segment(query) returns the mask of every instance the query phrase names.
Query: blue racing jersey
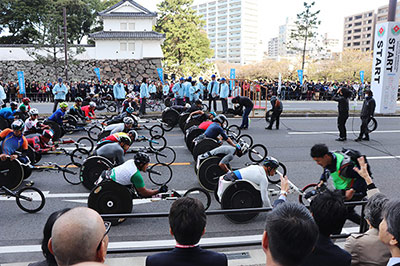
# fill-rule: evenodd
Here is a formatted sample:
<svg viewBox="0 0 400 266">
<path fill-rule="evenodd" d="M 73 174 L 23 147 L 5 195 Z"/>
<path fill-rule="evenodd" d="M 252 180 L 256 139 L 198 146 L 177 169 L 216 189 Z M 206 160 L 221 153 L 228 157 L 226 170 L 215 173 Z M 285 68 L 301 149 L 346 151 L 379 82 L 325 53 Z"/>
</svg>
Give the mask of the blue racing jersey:
<svg viewBox="0 0 400 266">
<path fill-rule="evenodd" d="M 207 138 L 211 138 L 217 140 L 218 140 L 218 136 L 221 135 L 224 140 L 227 140 L 228 138 L 223 129 L 218 123 L 214 122 L 207 128 L 207 129 L 204 134 Z"/>
<path fill-rule="evenodd" d="M 65 113 L 66 112 L 64 112 L 60 109 L 56 110 L 48 119 L 57 123 L 61 125 L 63 124 L 63 120 Z"/>
<path fill-rule="evenodd" d="M 0 140 L 1 138 L 0 146 L 1 150 L 0 152 L 1 154 L 12 155 L 18 150 L 22 148 L 24 151 L 28 149 L 28 144 L 27 139 L 23 136 L 22 135 L 18 137 L 14 134 L 13 130 L 7 128 L 3 130 L 0 134 Z"/>
</svg>

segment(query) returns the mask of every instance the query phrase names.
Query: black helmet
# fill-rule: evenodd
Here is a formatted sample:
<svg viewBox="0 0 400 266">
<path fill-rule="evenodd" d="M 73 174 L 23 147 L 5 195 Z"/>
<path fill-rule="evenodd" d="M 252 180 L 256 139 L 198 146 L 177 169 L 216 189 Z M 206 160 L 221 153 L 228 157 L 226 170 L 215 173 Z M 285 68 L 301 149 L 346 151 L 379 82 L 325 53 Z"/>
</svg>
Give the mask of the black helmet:
<svg viewBox="0 0 400 266">
<path fill-rule="evenodd" d="M 22 131 L 24 128 L 24 123 L 20 118 L 19 120 L 15 120 L 11 125 L 11 129 L 13 130 L 17 130 Z"/>
<path fill-rule="evenodd" d="M 136 154 L 135 154 L 134 158 L 135 164 L 146 164 L 150 162 L 150 159 L 148 155 L 144 153 L 140 152 Z"/>
<path fill-rule="evenodd" d="M 122 143 L 129 145 L 131 145 L 131 140 L 129 136 L 127 135 L 122 135 L 120 136 L 119 137 L 119 142 Z"/>
<path fill-rule="evenodd" d="M 11 102 L 10 105 L 12 107 L 18 107 L 18 103 L 14 102 Z"/>
<path fill-rule="evenodd" d="M 221 115 L 217 115 L 212 121 L 214 122 L 218 122 L 222 124 L 226 121 L 227 121 L 227 119 L 225 115 L 219 114 Z"/>
<path fill-rule="evenodd" d="M 269 157 L 269 156 L 265 158 L 263 162 L 263 166 L 268 167 L 270 167 L 276 169 L 279 167 L 279 162 L 276 158 L 272 157 Z"/>
</svg>

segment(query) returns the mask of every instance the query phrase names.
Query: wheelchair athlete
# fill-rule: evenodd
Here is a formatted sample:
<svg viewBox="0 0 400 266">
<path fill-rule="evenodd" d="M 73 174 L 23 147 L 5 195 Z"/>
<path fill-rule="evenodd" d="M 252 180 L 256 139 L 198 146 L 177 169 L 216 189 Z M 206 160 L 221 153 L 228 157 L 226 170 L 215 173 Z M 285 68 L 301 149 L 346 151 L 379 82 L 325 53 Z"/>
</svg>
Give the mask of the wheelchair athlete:
<svg viewBox="0 0 400 266">
<path fill-rule="evenodd" d="M 125 135 L 119 135 L 117 141 L 106 140 L 100 143 L 97 147 L 94 152 L 94 155 L 105 157 L 115 165 L 120 165 L 124 163 L 124 155 L 129 148 L 132 142 L 130 137 L 127 134 L 123 133 Z"/>
<path fill-rule="evenodd" d="M 8 128 L 3 130 L 0 134 L 0 157 L 1 161 L 5 161 L 8 157 L 12 160 L 18 159 L 20 162 L 25 164 L 29 162 L 28 156 L 26 156 L 28 148 L 28 142 L 26 138 L 22 134 L 24 127 L 24 122 L 21 120 L 15 120 L 11 125 L 11 129 Z M 17 151 L 21 152 L 21 156 L 16 154 Z"/>
<path fill-rule="evenodd" d="M 47 129 L 46 131 L 45 129 L 41 135 L 37 134 L 34 135 L 28 138 L 27 139 L 29 146 L 30 146 L 36 151 L 34 152 L 43 153 L 50 151 L 54 151 L 57 147 L 54 145 L 50 145 L 48 144 L 53 137 L 54 135 L 53 131 Z"/>
<path fill-rule="evenodd" d="M 130 117 L 126 117 L 123 119 L 123 123 L 113 124 L 108 126 L 103 130 L 105 131 L 109 131 L 110 133 L 110 135 L 120 132 L 128 133 L 133 127 L 138 122 L 135 122 L 134 118 Z"/>
<path fill-rule="evenodd" d="M 223 176 L 223 180 L 227 181 L 231 181 L 233 182 L 237 180 L 247 180 L 259 186 L 260 190 L 261 197 L 264 207 L 272 207 L 271 203 L 269 199 L 268 190 L 268 181 L 267 176 L 273 176 L 276 174 L 276 170 L 279 166 L 278 160 L 272 157 L 267 157 L 264 161 L 262 166 L 258 165 L 253 165 L 237 170 L 230 172 Z M 218 187 L 218 195 L 221 199 L 223 192 Z"/>
<path fill-rule="evenodd" d="M 89 105 L 84 106 L 80 109 L 84 112 L 85 116 L 86 117 L 90 119 L 90 120 L 95 119 L 96 119 L 96 116 L 94 110 L 95 112 L 96 107 L 96 103 L 94 102 L 90 102 Z"/>
<path fill-rule="evenodd" d="M 124 112 L 104 122 L 105 125 L 109 125 L 113 124 L 122 123 L 124 118 L 126 117 L 130 117 L 134 119 L 133 115 L 134 116 L 135 115 L 134 110 L 135 109 L 131 107 L 127 107 L 126 110 L 126 112 Z"/>
<path fill-rule="evenodd" d="M 168 191 L 168 187 L 165 185 L 161 186 L 160 188 L 155 190 L 146 188 L 140 171 L 145 172 L 149 165 L 150 160 L 149 156 L 144 153 L 138 153 L 134 155 L 134 159 L 127 160 L 126 162 L 120 165 L 109 170 L 103 171 L 101 175 L 95 184 L 98 185 L 104 180 L 110 179 L 119 184 L 126 186 L 133 187 L 138 193 L 141 197 L 146 198 L 151 197 L 159 193 L 164 193 Z"/>
<path fill-rule="evenodd" d="M 57 123 L 61 126 L 63 126 L 64 118 L 66 111 L 68 107 L 68 103 L 64 102 L 61 102 L 60 104 L 60 108 L 53 113 L 48 119 L 48 120 L 53 121 Z"/>
<path fill-rule="evenodd" d="M 0 111 L 0 117 L 4 118 L 7 121 L 11 124 L 14 119 L 15 119 L 14 114 L 16 111 L 18 107 L 18 104 L 15 102 L 11 102 L 9 107 L 2 108 Z"/>
<path fill-rule="evenodd" d="M 197 140 L 200 140 L 206 138 L 210 138 L 215 140 L 219 142 L 223 139 L 224 140 L 229 144 L 234 147 L 236 147 L 236 144 L 227 136 L 222 127 L 223 123 L 228 120 L 227 119 L 224 115 L 218 115 L 213 119 L 213 123 L 210 124 L 204 133 L 205 134 L 200 135 Z"/>
<path fill-rule="evenodd" d="M 30 117 L 25 121 L 25 125 L 23 134 L 26 136 L 30 134 L 35 134 L 43 132 L 44 129 L 50 129 L 50 127 L 39 122 L 38 119 L 39 112 L 38 111 L 36 108 L 32 108 L 29 113 Z"/>
<path fill-rule="evenodd" d="M 84 113 L 81 108 L 83 100 L 81 97 L 77 97 L 75 100 L 75 104 L 69 109 L 68 114 L 71 115 L 75 116 L 75 117 L 84 121 L 86 120 L 86 117 Z"/>
<path fill-rule="evenodd" d="M 239 157 L 240 157 L 247 153 L 249 147 L 248 144 L 236 144 L 236 147 L 229 146 L 227 145 L 223 145 L 214 149 L 203 154 L 198 157 L 198 161 L 201 161 L 206 159 L 212 156 L 218 156 L 222 157 L 222 158 L 219 163 L 219 167 L 227 174 L 230 170 L 227 165 L 233 160 L 235 155 Z"/>
</svg>

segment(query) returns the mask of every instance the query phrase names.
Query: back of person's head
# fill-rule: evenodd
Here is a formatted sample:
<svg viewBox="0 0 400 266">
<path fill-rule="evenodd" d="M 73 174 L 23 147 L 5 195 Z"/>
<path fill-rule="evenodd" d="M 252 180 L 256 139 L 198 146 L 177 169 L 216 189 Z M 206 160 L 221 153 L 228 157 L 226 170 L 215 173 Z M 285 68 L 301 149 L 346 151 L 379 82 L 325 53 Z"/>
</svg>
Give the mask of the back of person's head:
<svg viewBox="0 0 400 266">
<path fill-rule="evenodd" d="M 304 260 L 312 251 L 315 245 L 318 235 L 318 229 L 310 213 L 305 206 L 297 203 L 282 203 L 267 214 L 265 232 L 267 239 L 266 244 L 263 240 L 263 248 L 269 250 L 274 261 L 281 265 L 289 266 L 300 265 Z"/>
<path fill-rule="evenodd" d="M 169 214 L 169 221 L 171 232 L 174 236 L 176 240 L 179 244 L 186 245 L 192 245 L 197 244 L 200 240 L 201 236 L 203 235 L 206 224 L 206 217 L 205 210 L 203 204 L 199 200 L 188 197 L 183 197 L 175 201 L 172 205 Z"/>
<path fill-rule="evenodd" d="M 400 249 L 400 199 L 394 199 L 396 200 L 392 200 L 388 201 L 386 205 L 383 213 L 383 217 L 386 223 L 387 227 L 386 231 L 392 235 L 394 239 L 389 243 L 391 246 L 396 245 L 397 248 Z M 380 226 L 380 237 L 382 241 L 381 234 L 382 229 Z"/>
<path fill-rule="evenodd" d="M 310 203 L 310 210 L 319 229 L 320 234 L 327 236 L 329 236 L 334 233 L 340 233 L 346 219 L 347 214 L 347 210 L 342 197 L 341 193 L 337 191 L 326 190 L 322 193 L 318 194 Z"/>
<path fill-rule="evenodd" d="M 84 207 L 79 207 L 70 210 L 62 215 L 55 223 L 52 230 L 52 236 L 49 242 L 49 249 L 55 256 L 58 266 L 69 265 L 79 263 L 81 262 L 94 261 L 104 262 L 105 258 L 108 241 L 108 239 L 105 235 L 105 226 L 103 220 L 97 212 L 91 209 Z"/>
<path fill-rule="evenodd" d="M 369 90 L 369 89 L 365 91 L 365 94 L 368 96 L 372 97 L 373 95 L 373 94 L 372 90 Z"/>
<path fill-rule="evenodd" d="M 368 202 L 365 209 L 365 219 L 367 219 L 372 227 L 376 229 L 378 229 L 381 222 L 383 218 L 382 213 L 386 203 L 388 202 L 388 198 L 384 195 L 380 193 L 377 193 L 370 198 L 369 197 Z"/>
<path fill-rule="evenodd" d="M 70 210 L 70 208 L 66 208 L 52 213 L 48 218 L 44 227 L 43 232 L 43 238 L 42 242 L 41 247 L 43 254 L 46 259 L 48 265 L 57 265 L 53 254 L 49 251 L 48 246 L 48 242 L 52 235 L 52 229 L 56 221 L 61 215 Z"/>
<path fill-rule="evenodd" d="M 311 149 L 311 150 L 310 154 L 312 158 L 320 158 L 329 153 L 329 151 L 328 147 L 324 144 L 315 144 Z"/>
</svg>

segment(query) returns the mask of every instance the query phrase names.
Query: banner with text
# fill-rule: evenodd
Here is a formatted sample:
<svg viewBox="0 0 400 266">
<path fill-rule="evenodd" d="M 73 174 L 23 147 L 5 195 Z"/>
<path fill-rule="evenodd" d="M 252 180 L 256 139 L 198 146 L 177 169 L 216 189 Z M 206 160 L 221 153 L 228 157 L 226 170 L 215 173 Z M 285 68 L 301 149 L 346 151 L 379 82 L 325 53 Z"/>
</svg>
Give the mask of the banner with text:
<svg viewBox="0 0 400 266">
<path fill-rule="evenodd" d="M 301 85 L 303 85 L 303 70 L 297 70 L 299 80 Z"/>
<path fill-rule="evenodd" d="M 376 112 L 384 114 L 391 113 L 395 113 L 398 93 L 399 81 L 400 53 L 400 22 L 387 22 L 376 25 L 375 39 L 374 44 L 374 52 L 371 81 L 371 90 L 373 91 L 376 102 Z"/>
<path fill-rule="evenodd" d="M 164 84 L 163 75 L 163 69 L 161 68 L 157 68 L 158 75 L 160 80 L 162 83 L 163 84 Z"/>
<path fill-rule="evenodd" d="M 360 71 L 360 79 L 362 84 L 364 84 L 364 79 L 365 71 Z"/>
<path fill-rule="evenodd" d="M 23 96 L 26 92 L 25 88 L 24 73 L 23 71 L 17 71 L 17 75 L 19 84 L 19 94 L 23 94 Z"/>
<path fill-rule="evenodd" d="M 101 83 L 100 70 L 100 68 L 94 68 L 94 71 L 96 74 L 100 83 Z"/>
<path fill-rule="evenodd" d="M 236 79 L 236 70 L 234 69 L 230 69 L 230 91 L 232 91 L 234 89 L 235 85 L 235 81 L 232 79 Z"/>
</svg>

